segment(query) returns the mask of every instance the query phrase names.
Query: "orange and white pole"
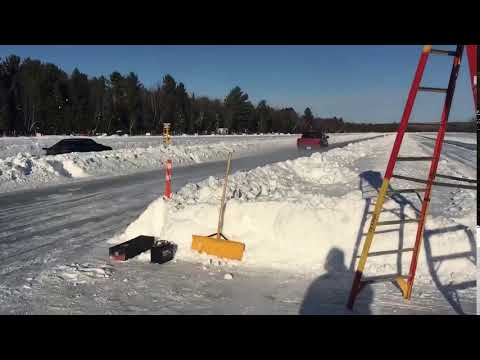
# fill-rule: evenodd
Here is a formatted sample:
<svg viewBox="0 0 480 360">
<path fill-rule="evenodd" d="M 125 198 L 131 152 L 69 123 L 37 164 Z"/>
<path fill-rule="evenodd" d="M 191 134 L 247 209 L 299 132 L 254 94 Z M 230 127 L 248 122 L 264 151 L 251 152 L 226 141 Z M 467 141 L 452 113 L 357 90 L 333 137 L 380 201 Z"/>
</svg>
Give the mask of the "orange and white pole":
<svg viewBox="0 0 480 360">
<path fill-rule="evenodd" d="M 166 165 L 165 185 L 165 189 L 164 196 L 166 198 L 171 198 L 172 191 L 171 190 L 172 167 L 172 160 L 167 160 Z"/>
</svg>

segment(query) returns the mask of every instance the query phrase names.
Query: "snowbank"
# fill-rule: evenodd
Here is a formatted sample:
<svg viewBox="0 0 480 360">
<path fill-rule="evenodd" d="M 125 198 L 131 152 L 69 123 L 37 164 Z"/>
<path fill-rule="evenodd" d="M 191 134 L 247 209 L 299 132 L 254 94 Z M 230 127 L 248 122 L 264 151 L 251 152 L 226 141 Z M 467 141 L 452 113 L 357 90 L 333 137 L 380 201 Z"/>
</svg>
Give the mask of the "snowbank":
<svg viewBox="0 0 480 360">
<path fill-rule="evenodd" d="M 256 140 L 232 142 L 218 142 L 209 144 L 160 146 L 154 147 L 122 149 L 100 152 L 76 153 L 39 157 L 26 152 L 19 153 L 14 156 L 0 159 L 0 191 L 6 191 L 29 186 L 37 186 L 43 184 L 59 183 L 73 179 L 83 178 L 89 176 L 111 176 L 131 173 L 137 171 L 163 168 L 165 160 L 170 159 L 178 166 L 215 160 L 224 159 L 228 151 L 234 151 L 246 154 L 257 151 L 271 150 L 278 146 L 283 146 L 292 143 L 293 139 L 273 139 L 261 142 Z"/>
<path fill-rule="evenodd" d="M 69 139 L 77 137 L 48 135 L 50 136 L 32 137 L 0 137 L 0 159 L 4 159 L 8 157 L 13 157 L 20 153 L 28 153 L 34 156 L 42 156 L 45 154 L 44 147 L 49 147 L 63 139 Z M 276 134 L 263 134 L 259 135 L 197 135 L 173 136 L 173 145 L 179 146 L 206 145 L 224 142 L 228 143 L 249 142 L 268 142 L 280 140 L 281 141 L 293 141 L 300 136 L 296 134 L 288 134 L 284 135 Z M 113 150 L 155 147 L 161 147 L 163 144 L 163 136 L 130 136 L 126 137 L 113 135 L 115 136 L 100 136 L 90 137 L 91 139 L 104 145 L 112 147 Z M 334 143 L 338 141 L 346 141 L 378 135 L 378 133 L 347 133 L 343 134 L 330 134 L 330 142 Z"/>
<path fill-rule="evenodd" d="M 46 153 L 42 148 L 51 146 L 63 139 L 69 139 L 77 137 L 49 135 L 38 137 L 0 137 L 0 159 L 15 156 L 20 153 L 28 153 L 37 156 L 42 156 Z M 79 138 L 90 138 L 97 142 L 110 147 L 114 150 L 155 147 L 159 147 L 163 145 L 163 136 L 103 136 L 99 136 L 89 137 L 83 136 Z M 229 142 L 252 141 L 260 141 L 264 140 L 269 141 L 273 139 L 286 139 L 296 137 L 296 135 L 267 135 L 257 136 L 253 135 L 243 136 L 226 135 L 224 136 L 173 136 L 173 145 L 207 145 L 224 141 Z"/>
<path fill-rule="evenodd" d="M 157 137 L 153 140 L 149 137 L 117 137 L 100 143 L 116 146 L 113 151 L 81 153 L 74 153 L 52 156 L 39 156 L 34 154 L 44 146 L 49 146 L 34 138 L 0 138 L 0 144 L 7 148 L 7 152 L 11 151 L 11 145 L 15 150 L 26 148 L 25 141 L 36 141 L 35 145 L 29 145 L 35 152 L 21 152 L 0 160 L 0 192 L 9 191 L 50 184 L 60 183 L 86 177 L 123 175 L 139 171 L 144 171 L 163 168 L 165 160 L 171 159 L 176 166 L 224 159 L 228 151 L 233 151 L 242 155 L 247 155 L 262 151 L 272 151 L 284 147 L 295 147 L 296 135 L 273 136 L 213 136 L 208 140 L 206 136 L 202 137 L 188 136 L 177 138 L 172 146 L 166 147 L 161 143 L 161 137 Z M 333 135 L 331 143 L 346 141 L 373 136 L 369 133 L 363 134 L 343 134 Z M 47 141 L 54 143 L 58 141 L 60 137 L 48 137 Z M 145 146 L 152 143 L 156 146 Z"/>
<path fill-rule="evenodd" d="M 383 168 L 393 140 L 392 135 L 384 138 L 366 141 L 291 161 L 282 162 L 235 174 L 230 178 L 227 195 L 228 201 L 225 215 L 224 232 L 228 238 L 243 242 L 247 245 L 242 265 L 264 268 L 272 268 L 292 271 L 321 273 L 326 271 L 327 254 L 334 247 L 343 251 L 348 262 L 359 253 L 357 239 L 368 230 L 369 221 L 362 223 L 367 200 L 365 191 L 360 191 L 358 185 L 359 173 L 370 168 L 373 163 L 376 168 Z M 178 246 L 177 258 L 192 261 L 208 262 L 210 257 L 198 254 L 190 250 L 192 234 L 210 234 L 216 231 L 222 180 L 211 177 L 202 182 L 185 186 L 169 200 L 157 199 L 120 236 L 110 239 L 109 243 L 119 243 L 141 234 L 153 236 L 175 242 Z M 468 232 L 441 232 L 431 240 L 432 252 L 438 255 L 467 251 L 469 247 Z M 400 266 L 407 274 L 410 256 L 404 255 L 398 264 L 397 254 L 381 257 L 370 257 L 366 272 L 374 275 L 395 273 Z M 439 276 L 460 278 L 473 276 L 476 266 L 467 258 L 441 265 Z M 393 250 L 399 247 L 399 231 L 378 234 L 372 251 Z M 455 220 L 439 216 L 429 217 L 427 229 L 436 229 L 458 225 Z M 405 224 L 402 230 L 404 241 L 403 248 L 411 247 L 415 238 L 416 224 Z M 384 205 L 388 211 L 382 214 L 382 220 L 397 220 L 399 204 L 392 199 Z M 428 275 L 427 260 L 423 251 L 418 271 L 420 277 Z M 404 205 L 402 209 L 404 216 L 412 218 L 417 217 L 412 206 Z M 474 215 L 459 220 L 474 227 Z M 141 256 L 140 260 L 148 261 L 149 257 L 148 253 Z M 380 230 L 393 230 L 396 226 L 387 226 Z M 474 198 L 470 198 L 466 205 L 473 206 Z"/>
</svg>

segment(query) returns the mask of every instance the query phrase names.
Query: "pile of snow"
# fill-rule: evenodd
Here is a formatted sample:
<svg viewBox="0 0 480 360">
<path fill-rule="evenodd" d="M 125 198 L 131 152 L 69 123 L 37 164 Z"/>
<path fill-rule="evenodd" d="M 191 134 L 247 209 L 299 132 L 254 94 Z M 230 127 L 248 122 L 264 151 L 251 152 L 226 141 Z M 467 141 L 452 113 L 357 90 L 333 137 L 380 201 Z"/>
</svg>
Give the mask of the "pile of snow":
<svg viewBox="0 0 480 360">
<path fill-rule="evenodd" d="M 273 136 L 262 137 L 248 136 L 244 137 L 238 136 L 229 138 L 217 136 L 212 141 L 200 140 L 190 136 L 185 140 L 167 147 L 162 144 L 158 145 L 161 138 L 155 138 L 156 146 L 141 147 L 150 141 L 150 137 L 139 137 L 130 144 L 128 138 L 118 137 L 117 149 L 101 152 L 74 153 L 51 156 L 40 156 L 27 152 L 21 152 L 15 155 L 0 159 L 0 192 L 40 186 L 46 184 L 62 183 L 74 179 L 96 176 L 113 176 L 163 168 L 166 160 L 171 159 L 175 166 L 187 165 L 209 161 L 224 160 L 228 151 L 234 151 L 238 154 L 247 156 L 259 152 L 265 152 L 287 147 L 295 149 L 295 136 L 290 135 L 277 137 Z M 332 136 L 332 144 L 339 142 L 368 137 L 373 135 L 365 132 L 365 134 L 341 134 Z M 119 145 L 122 141 L 132 146 L 123 148 Z M 8 143 L 12 139 L 4 138 L 0 143 Z M 26 138 L 19 138 L 18 142 L 23 143 Z M 38 149 L 43 145 L 38 144 L 34 147 Z"/>
<path fill-rule="evenodd" d="M 119 136 L 115 135 L 111 136 L 102 135 L 89 137 L 83 136 L 79 137 L 69 136 L 48 135 L 40 137 L 0 137 L 0 159 L 15 156 L 20 153 L 28 153 L 37 156 L 42 156 L 46 154 L 43 148 L 49 147 L 63 139 L 85 138 L 89 138 L 97 142 L 110 147 L 114 150 L 139 148 L 158 147 L 163 145 L 163 136 Z M 236 136 L 232 135 L 220 136 L 217 135 L 211 136 L 200 135 L 202 136 L 172 136 L 173 145 L 180 145 L 184 146 L 197 145 L 206 145 L 224 141 L 229 142 L 250 141 L 270 141 L 273 139 L 292 139 L 298 137 L 298 135 L 270 135 L 256 136 L 252 135 L 244 136 Z"/>
<path fill-rule="evenodd" d="M 360 228 L 365 209 L 365 193 L 359 190 L 359 172 L 373 168 L 383 169 L 393 141 L 393 136 L 354 144 L 292 161 L 282 162 L 234 174 L 229 180 L 223 233 L 229 238 L 246 243 L 246 250 L 242 264 L 249 267 L 270 268 L 300 272 L 313 272 L 317 274 L 327 271 L 327 254 L 334 248 L 341 249 L 348 263 L 358 253 L 354 251 L 359 234 L 368 232 L 369 220 Z M 192 234 L 207 235 L 215 232 L 216 228 L 223 180 L 211 177 L 202 182 L 185 186 L 168 201 L 160 198 L 150 204 L 143 214 L 126 229 L 124 233 L 110 240 L 109 243 L 119 243 L 140 235 L 149 235 L 176 243 L 178 248 L 176 257 L 183 260 L 206 262 L 212 257 L 191 251 Z M 469 247 L 468 236 L 463 232 L 447 232 L 432 236 L 432 251 L 437 255 L 467 251 Z M 451 278 L 470 277 L 476 266 L 467 259 L 461 259 L 441 265 L 439 276 Z M 382 257 L 371 257 L 367 264 L 366 274 L 388 274 L 397 272 L 397 255 Z M 377 235 L 372 251 L 392 250 L 398 247 L 398 231 Z M 456 220 L 440 217 L 429 217 L 427 229 L 435 229 L 458 225 Z M 404 248 L 413 246 L 417 224 L 405 224 L 403 230 Z M 389 199 L 385 204 L 385 208 L 392 211 L 382 213 L 382 220 L 398 220 L 398 203 Z M 418 273 L 420 277 L 429 275 L 424 251 L 421 255 Z M 403 211 L 406 218 L 415 218 L 416 214 L 412 206 L 406 205 Z M 404 273 L 408 272 L 409 256 L 404 255 L 401 260 Z M 474 216 L 463 219 L 457 220 L 474 226 Z M 139 260 L 148 260 L 150 255 L 146 252 Z M 381 230 L 395 229 L 397 226 L 385 226 Z M 469 206 L 473 206 L 474 199 L 470 199 Z M 232 266 L 239 262 L 228 261 Z"/>
<path fill-rule="evenodd" d="M 296 141 L 294 140 L 300 136 L 297 134 L 289 134 L 285 135 L 275 134 L 263 134 L 259 135 L 196 135 L 172 136 L 172 145 L 179 146 L 206 145 L 223 142 L 231 143 L 246 142 L 270 142 L 273 140 L 287 143 Z M 0 159 L 15 156 L 20 153 L 28 153 L 34 156 L 44 156 L 45 152 L 43 148 L 49 147 L 63 139 L 70 139 L 78 137 L 49 135 L 40 137 L 0 137 Z M 127 149 L 155 147 L 160 147 L 164 144 L 162 136 L 112 136 L 99 135 L 94 137 L 80 137 L 83 138 L 90 138 L 97 142 L 110 147 L 114 150 Z M 340 141 L 346 141 L 378 135 L 377 133 L 344 133 L 340 134 L 330 134 L 330 143 L 334 143 Z"/>
<path fill-rule="evenodd" d="M 42 184 L 60 183 L 67 180 L 82 178 L 89 176 L 111 176 L 130 173 L 141 170 L 162 169 L 166 160 L 170 159 L 178 166 L 215 160 L 224 159 L 229 151 L 247 154 L 257 151 L 263 151 L 291 143 L 293 139 L 281 140 L 272 138 L 268 141 L 259 142 L 255 140 L 232 142 L 218 142 L 209 144 L 193 145 L 178 145 L 123 149 L 100 152 L 74 153 L 39 157 L 26 152 L 19 153 L 14 156 L 0 159 L 0 191 L 6 191 L 30 185 L 35 186 Z"/>
<path fill-rule="evenodd" d="M 77 159 L 63 155 L 57 156 L 49 156 L 42 158 L 33 157 L 28 153 L 20 153 L 15 156 L 4 159 L 0 159 L 0 190 L 11 188 L 27 184 L 33 180 L 35 182 L 44 182 L 46 183 L 55 178 L 81 178 L 89 176 L 82 165 Z"/>
</svg>

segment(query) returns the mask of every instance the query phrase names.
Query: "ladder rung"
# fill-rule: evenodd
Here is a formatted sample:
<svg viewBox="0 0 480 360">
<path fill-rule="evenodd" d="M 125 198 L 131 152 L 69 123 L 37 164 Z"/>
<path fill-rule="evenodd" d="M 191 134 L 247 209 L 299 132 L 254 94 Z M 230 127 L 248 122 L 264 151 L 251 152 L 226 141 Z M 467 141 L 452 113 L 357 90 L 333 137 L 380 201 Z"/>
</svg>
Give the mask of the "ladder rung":
<svg viewBox="0 0 480 360">
<path fill-rule="evenodd" d="M 431 92 L 440 93 L 446 93 L 448 90 L 448 88 L 444 88 L 428 87 L 419 87 L 418 90 L 421 91 Z"/>
<path fill-rule="evenodd" d="M 440 174 L 436 174 L 436 177 L 443 178 L 460 181 L 471 183 L 477 183 L 479 182 L 475 179 L 462 178 L 458 177 L 444 175 Z"/>
<path fill-rule="evenodd" d="M 391 176 L 394 178 L 415 182 L 427 184 L 428 183 L 427 180 L 426 180 L 410 177 L 399 175 L 395 175 L 395 174 Z"/>
<path fill-rule="evenodd" d="M 404 248 L 406 249 L 401 249 L 385 251 L 381 251 L 368 253 L 368 256 L 377 256 L 388 255 L 397 254 L 403 252 L 407 252 L 412 251 L 415 249 L 413 248 Z M 358 255 L 357 258 L 360 258 L 361 256 L 362 255 Z"/>
<path fill-rule="evenodd" d="M 430 54 L 435 55 L 441 55 L 452 56 L 456 56 L 456 51 L 445 50 L 439 49 L 431 49 Z"/>
<path fill-rule="evenodd" d="M 399 277 L 401 277 L 405 279 L 405 280 L 409 277 L 405 276 L 401 276 L 397 274 L 392 274 L 388 275 L 382 275 L 369 277 L 363 278 L 365 279 L 361 282 L 364 283 L 374 283 L 385 282 L 394 281 Z"/>
<path fill-rule="evenodd" d="M 382 212 L 389 212 L 395 214 L 399 213 L 398 212 L 398 210 L 392 209 L 385 209 L 385 208 L 380 211 Z M 371 211 L 367 212 L 367 215 L 370 215 L 374 213 L 376 211 Z"/>
<path fill-rule="evenodd" d="M 427 190 L 425 189 L 397 189 L 399 190 L 394 190 L 388 191 L 388 194 L 403 193 L 411 193 L 424 192 Z"/>
<path fill-rule="evenodd" d="M 402 220 L 398 220 L 388 221 L 377 222 L 377 225 L 381 226 L 384 225 L 393 225 L 407 223 L 414 223 L 420 221 L 417 219 L 406 219 Z"/>
<path fill-rule="evenodd" d="M 397 229 L 387 229 L 389 230 L 385 230 L 375 231 L 374 234 L 380 234 L 385 233 L 396 232 L 399 230 Z M 362 236 L 366 236 L 369 234 L 367 233 L 362 233 Z"/>
<path fill-rule="evenodd" d="M 411 124 L 408 124 L 406 130 L 408 132 L 415 132 L 422 131 L 425 129 L 415 124 L 409 125 Z M 430 123 L 427 125 L 431 128 L 428 130 L 431 130 L 433 132 L 437 132 L 439 127 L 441 126 L 441 123 Z"/>
<path fill-rule="evenodd" d="M 432 122 L 434 123 L 416 124 L 412 123 L 407 125 L 407 129 L 417 129 L 422 126 L 425 127 L 430 126 L 434 126 L 436 127 L 441 125 L 441 122 Z"/>
<path fill-rule="evenodd" d="M 426 161 L 433 160 L 433 157 L 397 157 L 397 161 Z"/>
</svg>

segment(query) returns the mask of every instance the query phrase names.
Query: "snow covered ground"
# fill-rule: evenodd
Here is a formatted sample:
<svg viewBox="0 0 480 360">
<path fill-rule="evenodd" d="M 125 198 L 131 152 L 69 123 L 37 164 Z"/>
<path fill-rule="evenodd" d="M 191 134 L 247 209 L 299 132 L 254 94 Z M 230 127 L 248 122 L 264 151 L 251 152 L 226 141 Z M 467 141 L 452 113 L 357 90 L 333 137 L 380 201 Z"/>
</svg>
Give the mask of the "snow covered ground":
<svg viewBox="0 0 480 360">
<path fill-rule="evenodd" d="M 381 175 L 386 165 L 386 154 L 391 146 L 392 135 L 380 139 L 368 140 L 307 157 L 266 166 L 232 176 L 227 193 L 228 202 L 223 232 L 230 238 L 246 243 L 246 253 L 242 262 L 227 261 L 228 265 L 326 276 L 331 272 L 346 273 L 345 260 L 349 261 L 352 270 L 369 226 L 368 215 L 373 209 L 372 201 L 381 183 Z M 476 277 L 476 244 L 474 236 L 476 207 L 476 191 L 461 189 L 448 191 L 444 189 L 434 191 L 432 205 L 425 233 L 425 250 L 421 255 L 416 278 L 416 284 L 435 284 L 446 292 L 450 301 L 462 291 L 464 286 L 471 287 L 469 295 L 473 300 Z M 158 199 L 121 235 L 112 239 L 109 243 L 119 243 L 142 234 L 172 241 L 178 245 L 177 259 L 206 264 L 216 263 L 218 259 L 194 252 L 190 248 L 192 234 L 210 234 L 215 232 L 218 204 L 221 194 L 221 180 L 211 177 L 203 182 L 187 185 L 170 200 Z M 407 275 L 410 257 L 400 250 L 412 248 L 416 232 L 416 224 L 408 224 L 385 226 L 376 237 L 371 252 L 395 250 L 388 255 L 369 258 L 365 272 L 367 276 Z M 396 194 L 386 202 L 382 220 L 417 219 L 420 206 L 417 196 Z M 442 157 L 438 173 L 459 177 L 476 178 L 476 170 L 467 164 L 455 161 L 447 155 Z M 425 143 L 418 135 L 409 135 L 402 146 L 411 155 L 426 155 L 432 152 L 432 142 Z M 399 162 L 395 173 L 425 179 L 429 163 L 412 165 Z M 412 188 L 411 184 L 399 182 L 393 188 Z M 138 257 L 138 261 L 150 261 L 148 252 Z M 462 307 L 455 303 L 457 310 Z"/>
<path fill-rule="evenodd" d="M 357 258 L 367 229 L 375 197 L 395 135 L 390 134 L 312 155 L 288 152 L 259 150 L 255 156 L 234 157 L 234 173 L 230 180 L 224 227 L 224 234 L 247 245 L 243 263 L 227 262 L 194 253 L 190 250 L 191 234 L 209 234 L 215 231 L 221 182 L 224 165 L 223 161 L 197 164 L 174 170 L 173 182 L 175 194 L 172 200 L 155 199 L 163 193 L 162 170 L 112 179 L 82 180 L 77 183 L 49 189 L 0 196 L 0 202 L 7 204 L 0 212 L 0 221 L 5 224 L 0 235 L 0 313 L 53 313 L 276 314 L 345 313 L 345 304 Z M 476 247 L 474 234 L 476 214 L 476 191 L 446 188 L 434 190 L 412 302 L 404 304 L 398 290 L 390 282 L 367 286 L 360 295 L 354 314 L 421 314 L 476 313 Z M 124 263 L 110 263 L 107 258 L 108 247 L 138 234 L 152 235 L 175 242 L 179 246 L 175 261 L 162 265 L 149 264 L 148 253 Z M 443 174 L 476 178 L 476 150 L 446 143 L 439 171 Z M 400 227 L 389 226 L 376 236 L 372 251 L 391 250 L 411 247 L 416 227 L 406 224 Z M 408 272 L 409 252 L 369 258 L 366 275 L 378 275 Z M 389 199 L 381 220 L 414 217 L 420 203 L 414 193 Z M 433 141 L 418 134 L 408 134 L 401 152 L 403 156 L 431 154 Z M 428 163 L 399 163 L 395 173 L 425 178 Z M 407 188 L 411 183 L 392 182 L 393 188 Z"/>
<path fill-rule="evenodd" d="M 165 160 L 171 159 L 175 167 L 208 161 L 223 159 L 228 151 L 234 151 L 242 155 L 247 155 L 265 151 L 272 151 L 287 146 L 294 146 L 298 135 L 266 135 L 262 136 L 181 136 L 173 138 L 173 145 L 167 147 L 163 145 L 161 137 L 142 136 L 138 137 L 99 137 L 94 139 L 98 142 L 112 147 L 113 151 L 81 153 L 74 153 L 51 156 L 44 156 L 41 148 L 53 145 L 63 137 L 53 136 L 26 138 L 0 138 L 0 192 L 32 188 L 48 185 L 72 182 L 80 179 L 104 176 L 112 176 L 128 174 L 140 171 L 147 171 L 164 167 Z M 330 142 L 335 143 L 374 136 L 370 133 L 363 134 L 337 134 L 331 135 Z"/>
<path fill-rule="evenodd" d="M 246 172 L 240 172 L 231 177 L 227 193 L 228 202 L 223 232 L 233 239 L 239 239 L 246 243 L 247 251 L 242 263 L 246 266 L 270 267 L 279 269 L 320 273 L 327 271 L 327 256 L 330 250 L 335 247 L 341 250 L 347 260 L 355 256 L 353 239 L 357 236 L 365 206 L 365 199 L 374 196 L 381 180 L 381 174 L 385 167 L 385 154 L 391 145 L 391 135 L 380 139 L 368 140 L 299 159 L 269 165 Z M 209 260 L 208 256 L 198 254 L 190 250 L 191 234 L 210 234 L 215 231 L 223 180 L 211 177 L 202 182 L 185 186 L 170 200 L 158 199 L 112 243 L 122 242 L 141 234 L 150 235 L 175 242 L 179 247 L 177 254 L 178 259 L 193 261 Z M 440 212 L 432 211 L 427 230 L 459 226 L 469 230 L 443 234 L 436 236 L 432 251 L 438 256 L 467 251 L 471 248 L 469 235 L 474 232 L 476 207 L 476 191 L 459 189 L 450 200 L 452 205 Z M 390 210 L 382 216 L 382 220 L 393 220 L 401 218 L 416 218 L 418 207 L 415 196 L 397 195 L 387 201 L 384 208 Z M 398 226 L 385 226 L 391 232 L 378 235 L 373 251 L 391 250 L 397 247 L 412 248 L 417 224 L 408 223 L 401 230 L 404 243 L 400 244 L 389 241 Z M 405 269 L 410 257 L 393 254 L 389 256 L 372 258 L 366 271 L 374 275 L 394 273 L 398 267 Z M 467 257 L 446 263 L 441 267 L 438 276 L 464 280 L 472 278 L 476 264 Z M 444 158 L 439 165 L 439 174 L 475 178 L 476 174 L 467 167 L 458 165 L 452 168 L 449 158 Z M 420 178 L 428 172 L 427 164 L 414 166 L 400 162 L 395 173 Z M 415 139 L 408 138 L 404 143 L 410 154 L 428 154 Z M 426 254 L 423 253 L 419 274 L 429 277 Z M 363 224 L 363 232 L 367 231 L 369 223 Z M 149 253 L 139 258 L 149 259 Z M 396 188 L 410 188 L 407 184 Z"/>
</svg>

